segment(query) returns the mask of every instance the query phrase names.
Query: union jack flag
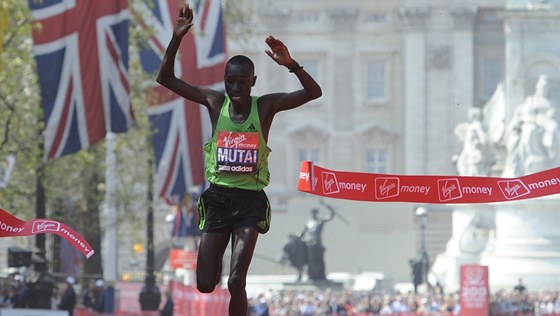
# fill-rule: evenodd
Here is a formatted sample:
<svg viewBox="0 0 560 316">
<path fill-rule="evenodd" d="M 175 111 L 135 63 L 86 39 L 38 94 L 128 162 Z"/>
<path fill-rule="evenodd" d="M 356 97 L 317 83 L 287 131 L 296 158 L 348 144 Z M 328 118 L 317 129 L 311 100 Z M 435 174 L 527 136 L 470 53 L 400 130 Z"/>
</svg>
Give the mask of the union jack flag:
<svg viewBox="0 0 560 316">
<path fill-rule="evenodd" d="M 134 121 L 129 94 L 128 73 L 128 28 L 129 16 L 127 0 L 29 0 L 28 3 L 36 22 L 41 23 L 41 28 L 33 30 L 34 49 L 41 90 L 42 103 L 45 119 L 45 135 L 44 158 L 51 159 L 73 153 L 90 146 L 103 139 L 108 131 L 118 133 L 127 131 Z"/>
<path fill-rule="evenodd" d="M 155 133 L 152 140 L 155 154 L 155 185 L 158 196 L 170 204 L 179 202 L 187 192 L 192 192 L 194 187 L 204 187 L 203 143 L 210 138 L 211 126 L 206 109 L 177 95 L 158 84 L 154 89 L 155 100 L 149 110 L 149 118 Z M 175 65 L 175 75 L 192 84 L 211 87 L 217 90 L 223 90 L 223 73 L 226 60 L 226 48 L 221 1 L 217 0 L 188 1 L 194 12 L 194 28 L 183 38 Z M 171 38 L 175 22 L 179 14 L 180 3 L 176 0 L 153 0 L 155 5 L 135 8 L 136 12 L 150 13 L 142 19 L 143 26 L 150 29 L 153 36 L 149 38 L 141 53 L 141 61 L 145 71 L 154 74 L 158 70 L 167 45 Z"/>
<path fill-rule="evenodd" d="M 173 227 L 171 233 L 171 237 L 195 237 L 199 235 L 198 223 L 198 219 L 196 210 L 194 210 L 195 206 L 185 212 L 181 206 L 175 206 L 173 211 L 174 213 L 173 223 Z"/>
</svg>

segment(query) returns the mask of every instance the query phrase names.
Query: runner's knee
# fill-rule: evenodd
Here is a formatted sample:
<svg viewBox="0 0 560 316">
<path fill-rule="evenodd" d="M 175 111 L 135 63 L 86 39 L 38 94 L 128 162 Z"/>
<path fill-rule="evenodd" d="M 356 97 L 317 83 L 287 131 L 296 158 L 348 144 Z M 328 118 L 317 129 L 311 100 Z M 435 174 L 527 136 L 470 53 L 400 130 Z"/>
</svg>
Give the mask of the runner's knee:
<svg viewBox="0 0 560 316">
<path fill-rule="evenodd" d="M 215 282 L 205 282 L 197 281 L 197 288 L 199 292 L 204 293 L 210 293 L 214 291 L 215 287 Z"/>
<path fill-rule="evenodd" d="M 199 292 L 204 293 L 209 293 L 213 292 L 216 286 L 216 279 L 212 278 L 203 277 L 197 274 L 197 288 Z"/>
</svg>

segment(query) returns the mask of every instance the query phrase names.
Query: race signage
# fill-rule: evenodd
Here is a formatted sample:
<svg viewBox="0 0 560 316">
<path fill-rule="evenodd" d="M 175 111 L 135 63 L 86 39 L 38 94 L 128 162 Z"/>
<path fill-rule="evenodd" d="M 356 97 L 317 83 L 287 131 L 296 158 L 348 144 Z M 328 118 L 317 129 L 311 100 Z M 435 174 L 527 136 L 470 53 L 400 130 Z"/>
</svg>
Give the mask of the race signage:
<svg viewBox="0 0 560 316">
<path fill-rule="evenodd" d="M 461 277 L 460 298 L 461 311 L 459 316 L 472 316 L 489 315 L 489 299 L 488 276 L 488 266 L 486 266 L 471 264 L 473 265 L 461 265 L 460 270 Z"/>
<path fill-rule="evenodd" d="M 1 209 L 0 210 L 0 237 L 24 236 L 28 236 L 47 233 L 52 233 L 60 236 L 66 240 L 71 245 L 80 251 L 88 259 L 94 254 L 94 250 L 82 236 L 66 225 L 57 221 L 46 219 L 35 219 L 26 222 Z"/>
<path fill-rule="evenodd" d="M 252 132 L 231 132 L 221 131 L 218 133 L 217 150 L 217 156 L 218 170 L 220 171 L 242 173 L 255 173 L 258 160 L 258 133 Z"/>
<path fill-rule="evenodd" d="M 329 170 L 316 165 L 309 161 L 303 161 L 301 167 L 299 175 L 298 190 L 304 192 L 316 195 L 341 199 L 376 202 L 405 202 L 451 204 L 474 203 L 489 203 L 528 199 L 552 195 L 560 193 L 560 167 L 516 178 L 481 177 L 463 176 L 401 175 L 364 173 Z"/>
</svg>

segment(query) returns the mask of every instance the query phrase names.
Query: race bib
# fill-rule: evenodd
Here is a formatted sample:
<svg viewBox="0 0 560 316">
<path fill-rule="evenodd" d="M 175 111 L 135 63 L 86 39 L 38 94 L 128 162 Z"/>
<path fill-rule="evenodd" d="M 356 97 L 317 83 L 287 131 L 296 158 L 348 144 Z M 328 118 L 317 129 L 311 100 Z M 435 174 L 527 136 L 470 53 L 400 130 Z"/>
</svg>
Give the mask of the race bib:
<svg viewBox="0 0 560 316">
<path fill-rule="evenodd" d="M 221 131 L 218 133 L 217 150 L 217 163 L 218 171 L 226 172 L 245 173 L 253 173 L 256 169 L 258 161 L 259 134 L 255 132 L 233 132 Z"/>
</svg>

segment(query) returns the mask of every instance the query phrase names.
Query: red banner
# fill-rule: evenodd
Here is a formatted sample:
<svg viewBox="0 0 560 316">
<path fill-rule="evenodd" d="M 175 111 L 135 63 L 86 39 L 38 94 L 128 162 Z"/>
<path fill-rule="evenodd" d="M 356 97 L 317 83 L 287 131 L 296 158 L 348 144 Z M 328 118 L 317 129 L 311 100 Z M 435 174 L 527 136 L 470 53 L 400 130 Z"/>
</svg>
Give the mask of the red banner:
<svg viewBox="0 0 560 316">
<path fill-rule="evenodd" d="M 171 281 L 167 286 L 163 285 L 159 285 L 160 292 L 162 296 L 161 309 L 167 300 L 164 296 L 166 288 L 172 292 L 172 296 L 174 303 L 174 308 L 173 315 L 178 316 L 205 316 L 228 315 L 228 310 L 230 295 L 227 289 L 218 287 L 211 293 L 201 293 L 194 287 L 185 285 L 178 282 Z M 117 282 L 116 287 L 118 294 L 118 302 L 116 315 L 131 316 L 147 316 L 142 313 L 139 301 L 139 294 L 144 284 L 139 282 Z M 100 316 L 100 314 L 82 314 L 82 316 Z"/>
<path fill-rule="evenodd" d="M 488 266 L 474 265 L 461 265 L 460 270 L 461 277 L 460 298 L 461 311 L 459 316 L 474 316 L 489 315 L 489 300 L 488 277 Z"/>
<path fill-rule="evenodd" d="M 350 172 L 329 170 L 316 165 L 309 161 L 303 161 L 299 175 L 298 190 L 312 194 L 327 197 L 351 200 L 378 202 L 406 202 L 452 204 L 473 203 L 487 203 L 520 200 L 552 195 L 560 193 L 560 167 L 516 178 L 478 177 L 457 176 L 403 175 L 381 174 Z"/>
<path fill-rule="evenodd" d="M 169 254 L 170 268 L 175 269 L 182 268 L 190 270 L 196 270 L 197 258 L 198 251 L 193 251 L 178 249 L 171 248 Z"/>
<path fill-rule="evenodd" d="M 80 251 L 88 260 L 94 253 L 94 251 L 85 239 L 79 234 L 65 224 L 53 220 L 45 219 L 36 219 L 26 222 L 19 219 L 0 208 L 0 237 L 24 236 L 28 236 L 47 233 L 52 233 L 60 236 L 69 242 L 74 247 Z"/>
</svg>

